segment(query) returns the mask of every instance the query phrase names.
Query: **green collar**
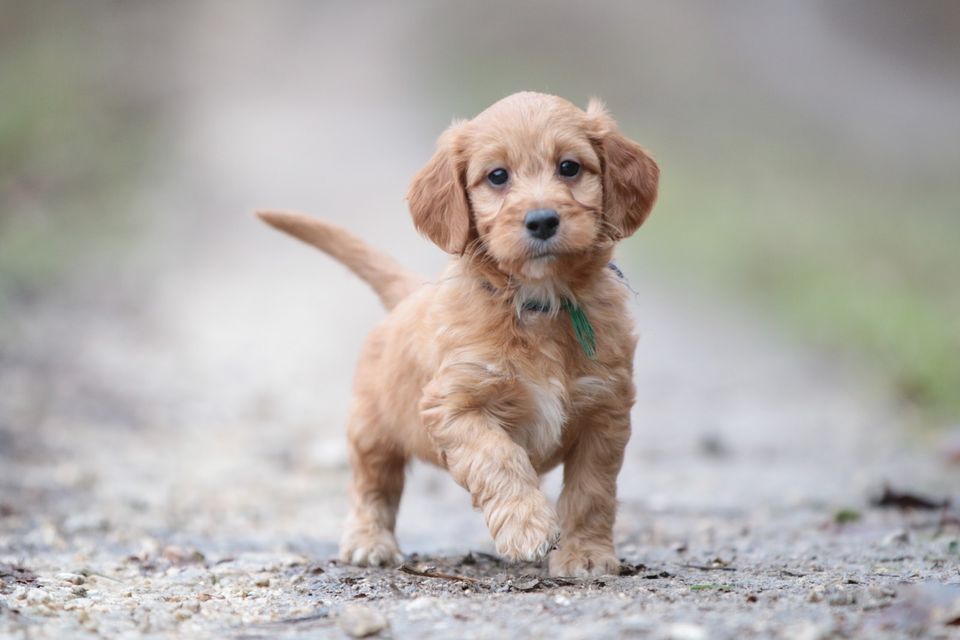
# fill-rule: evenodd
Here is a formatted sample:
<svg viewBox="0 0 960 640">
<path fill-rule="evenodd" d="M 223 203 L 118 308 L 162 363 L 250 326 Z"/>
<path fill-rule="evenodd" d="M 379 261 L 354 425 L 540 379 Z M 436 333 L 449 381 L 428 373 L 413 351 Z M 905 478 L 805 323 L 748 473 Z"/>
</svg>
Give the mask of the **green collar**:
<svg viewBox="0 0 960 640">
<path fill-rule="evenodd" d="M 596 343 L 595 332 L 584 310 L 574 301 L 565 297 L 561 301 L 561 307 L 570 318 L 575 336 L 585 355 L 592 360 L 596 360 Z M 537 313 L 549 313 L 553 310 L 549 301 L 531 299 L 522 301 L 521 310 Z M 497 293 L 497 289 L 489 282 L 484 282 L 484 288 L 493 293 Z"/>
<path fill-rule="evenodd" d="M 592 360 L 596 359 L 596 349 L 595 332 L 584 310 L 573 301 L 563 297 L 562 304 L 563 309 L 566 310 L 571 320 L 575 335 L 577 340 L 587 357 Z"/>
</svg>

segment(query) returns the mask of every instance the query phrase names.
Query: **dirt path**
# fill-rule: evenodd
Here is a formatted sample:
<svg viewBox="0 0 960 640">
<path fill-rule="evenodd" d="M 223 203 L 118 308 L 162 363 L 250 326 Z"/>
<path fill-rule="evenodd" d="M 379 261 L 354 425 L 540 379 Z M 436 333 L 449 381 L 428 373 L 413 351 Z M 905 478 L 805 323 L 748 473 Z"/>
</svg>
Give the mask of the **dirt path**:
<svg viewBox="0 0 960 640">
<path fill-rule="evenodd" d="M 488 535 L 464 492 L 437 471 L 415 466 L 398 528 L 412 567 L 469 577 L 458 580 L 341 567 L 331 561 L 345 507 L 346 469 L 341 441 L 351 361 L 357 343 L 379 313 L 369 292 L 322 258 L 242 221 L 232 249 L 171 272 L 144 297 L 135 288 L 98 300 L 51 301 L 21 320 L 22 343 L 3 360 L 4 430 L 0 571 L 4 571 L 0 632 L 26 637 L 179 633 L 215 637 L 339 636 L 346 605 L 361 603 L 384 617 L 396 637 L 419 637 L 426 629 L 445 637 L 617 637 L 824 637 L 832 632 L 877 635 L 912 606 L 918 611 L 908 623 L 928 631 L 929 597 L 956 597 L 948 589 L 902 586 L 930 581 L 958 584 L 957 526 L 937 532 L 938 514 L 904 516 L 868 509 L 865 501 L 887 479 L 944 492 L 952 480 L 922 452 L 906 452 L 894 429 L 897 415 L 877 404 L 827 359 L 782 344 L 749 321 L 713 307 L 705 310 L 634 276 L 642 338 L 638 361 L 636 427 L 622 481 L 618 547 L 633 575 L 587 582 L 547 580 L 541 567 L 506 567 L 491 559 Z M 863 513 L 858 521 L 839 527 L 834 514 L 844 508 Z"/>
<path fill-rule="evenodd" d="M 430 151 L 437 124 L 419 105 L 385 104 L 372 110 L 360 90 L 351 102 L 324 102 L 322 92 L 295 101 L 248 93 L 240 77 L 218 93 L 196 90 L 169 122 L 172 140 L 153 182 L 136 203 L 157 223 L 127 263 L 102 268 L 12 319 L 12 337 L 0 357 L 0 636 L 32 638 L 166 636 L 261 638 L 343 636 L 343 626 L 401 637 L 614 637 L 701 638 L 956 635 L 959 581 L 956 520 L 941 523 L 939 512 L 897 513 L 868 508 L 868 499 L 888 480 L 940 496 L 956 490 L 958 478 L 929 453 L 904 442 L 898 412 L 868 392 L 833 359 L 788 344 L 733 308 L 686 298 L 628 260 L 623 265 L 637 293 L 636 313 L 643 337 L 638 351 L 636 427 L 620 484 L 619 550 L 630 575 L 586 582 L 549 580 L 540 566 L 507 567 L 491 559 L 489 536 L 465 493 L 442 473 L 416 466 L 401 510 L 399 536 L 413 572 L 467 576 L 459 579 L 342 567 L 331 561 L 345 509 L 346 469 L 342 430 L 353 360 L 363 336 L 381 314 L 373 295 L 335 264 L 257 225 L 245 212 L 258 205 L 295 206 L 344 223 L 426 273 L 436 273 L 443 257 L 412 232 L 401 199 L 408 178 Z M 253 20 L 234 31 L 271 29 Z M 388 68 L 370 83 L 392 82 Z M 843 509 L 851 523 L 835 524 Z M 556 495 L 556 475 L 546 485 Z"/>
</svg>

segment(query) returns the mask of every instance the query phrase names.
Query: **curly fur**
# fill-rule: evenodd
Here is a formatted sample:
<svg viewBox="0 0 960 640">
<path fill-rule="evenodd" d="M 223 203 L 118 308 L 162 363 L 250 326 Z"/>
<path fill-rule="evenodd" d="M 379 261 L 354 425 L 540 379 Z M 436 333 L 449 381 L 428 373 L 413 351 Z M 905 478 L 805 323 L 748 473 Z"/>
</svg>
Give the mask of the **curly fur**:
<svg viewBox="0 0 960 640">
<path fill-rule="evenodd" d="M 634 401 L 632 365 L 636 341 L 627 307 L 627 292 L 608 265 L 616 242 L 634 232 L 644 221 L 656 199 L 659 168 L 640 146 L 624 137 L 598 100 L 585 111 L 555 96 L 527 92 L 508 96 L 469 121 L 457 121 L 441 136 L 435 155 L 414 178 L 407 197 L 416 228 L 454 257 L 439 281 L 426 283 L 340 228 L 296 213 L 261 212 L 267 222 L 333 254 L 370 283 L 391 312 L 369 335 L 357 365 L 353 406 L 347 431 L 353 472 L 352 511 L 341 544 L 342 560 L 364 565 L 391 564 L 402 558 L 393 533 L 407 462 L 414 456 L 446 469 L 471 495 L 474 506 L 482 511 L 499 553 L 510 560 L 538 561 L 548 556 L 552 575 L 596 575 L 618 571 L 612 532 L 616 508 L 616 480 L 630 433 L 630 410 Z M 586 357 L 559 302 L 572 299 L 587 312 L 596 334 L 596 359 Z M 532 209 L 554 208 L 561 218 L 557 233 L 548 243 L 532 241 L 524 226 L 524 215 Z M 564 487 L 555 509 L 539 488 L 540 475 L 563 463 Z M 560 177 L 556 166 L 567 158 L 583 167 L 575 179 Z M 502 188 L 491 185 L 485 177 L 497 167 L 507 168 L 511 178 Z M 532 312 L 523 304 L 532 299 L 549 304 L 551 313 Z"/>
</svg>

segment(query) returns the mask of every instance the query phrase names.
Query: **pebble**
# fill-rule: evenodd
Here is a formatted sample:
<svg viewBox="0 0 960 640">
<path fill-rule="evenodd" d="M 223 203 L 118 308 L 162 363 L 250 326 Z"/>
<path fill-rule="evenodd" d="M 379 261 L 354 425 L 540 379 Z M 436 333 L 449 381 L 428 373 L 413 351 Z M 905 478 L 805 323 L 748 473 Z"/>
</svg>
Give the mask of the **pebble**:
<svg viewBox="0 0 960 640">
<path fill-rule="evenodd" d="M 620 631 L 625 634 L 634 634 L 639 635 L 648 633 L 655 628 L 655 623 L 651 618 L 637 615 L 633 615 L 621 619 L 619 627 Z"/>
<path fill-rule="evenodd" d="M 907 544 L 910 540 L 910 536 L 908 531 L 904 529 L 900 529 L 889 534 L 882 541 L 883 546 L 893 546 Z"/>
<path fill-rule="evenodd" d="M 408 613 L 415 614 L 421 614 L 433 610 L 437 608 L 437 598 L 420 596 L 413 599 L 406 604 L 404 608 Z"/>
<path fill-rule="evenodd" d="M 384 615 L 364 605 L 347 605 L 340 613 L 337 618 L 337 622 L 341 629 L 351 637 L 360 638 L 371 636 L 387 628 L 389 624 Z"/>
<path fill-rule="evenodd" d="M 837 585 L 827 592 L 827 602 L 832 606 L 847 606 L 857 604 L 858 600 L 859 590 L 847 587 L 843 585 Z"/>
<path fill-rule="evenodd" d="M 832 633 L 833 629 L 829 626 L 815 623 L 811 621 L 804 621 L 795 625 L 787 627 L 784 631 L 784 638 L 787 640 L 825 640 L 833 635 Z"/>
<path fill-rule="evenodd" d="M 704 640 L 708 637 L 705 628 L 695 624 L 687 623 L 675 623 L 667 626 L 664 630 L 664 638 L 667 640 Z"/>
<path fill-rule="evenodd" d="M 51 599 L 49 594 L 41 589 L 33 588 L 27 591 L 25 598 L 28 604 L 36 606 L 50 602 Z"/>
<path fill-rule="evenodd" d="M 170 545 L 163 549 L 161 555 L 164 559 L 173 564 L 178 565 L 194 563 L 203 563 L 205 559 L 203 553 L 196 549 L 192 548 L 187 548 L 174 545 Z"/>
<path fill-rule="evenodd" d="M 64 521 L 62 526 L 62 530 L 69 535 L 106 531 L 110 526 L 109 520 L 100 514 L 92 513 L 82 513 L 68 516 Z"/>
</svg>

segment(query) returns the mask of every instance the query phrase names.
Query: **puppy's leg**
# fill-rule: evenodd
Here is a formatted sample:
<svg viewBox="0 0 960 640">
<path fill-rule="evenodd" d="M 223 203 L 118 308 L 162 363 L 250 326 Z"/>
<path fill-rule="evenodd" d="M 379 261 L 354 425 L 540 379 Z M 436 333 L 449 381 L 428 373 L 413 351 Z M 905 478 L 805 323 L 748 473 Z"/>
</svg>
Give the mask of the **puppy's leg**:
<svg viewBox="0 0 960 640">
<path fill-rule="evenodd" d="M 563 532 L 559 547 L 551 554 L 549 566 L 551 576 L 581 576 L 615 574 L 619 571 L 619 562 L 615 554 L 613 542 L 613 528 L 616 510 L 616 479 L 622 465 L 624 452 L 630 433 L 629 413 L 611 415 L 599 412 L 589 416 L 579 430 L 581 435 L 564 462 L 564 483 L 558 506 Z"/>
<path fill-rule="evenodd" d="M 539 487 L 539 477 L 532 466 L 526 451 L 511 439 L 495 420 L 481 410 L 473 409 L 455 413 L 434 410 L 424 412 L 425 423 L 445 465 L 455 480 L 470 492 L 474 506 L 481 510 L 500 556 L 512 561 L 541 561 L 557 541 L 559 530 L 556 514 Z"/>
<path fill-rule="evenodd" d="M 382 429 L 361 409 L 355 408 L 348 427 L 348 438 L 352 471 L 351 497 L 352 507 L 340 545 L 340 557 L 343 562 L 364 566 L 394 565 L 402 562 L 403 557 L 397 544 L 394 534 L 397 513 L 404 484 L 406 458 L 402 451 L 386 437 Z"/>
</svg>

